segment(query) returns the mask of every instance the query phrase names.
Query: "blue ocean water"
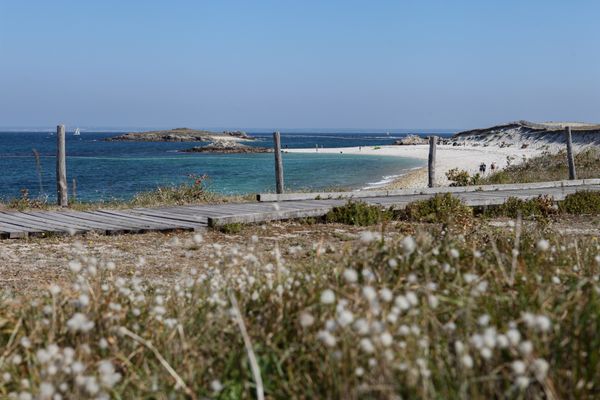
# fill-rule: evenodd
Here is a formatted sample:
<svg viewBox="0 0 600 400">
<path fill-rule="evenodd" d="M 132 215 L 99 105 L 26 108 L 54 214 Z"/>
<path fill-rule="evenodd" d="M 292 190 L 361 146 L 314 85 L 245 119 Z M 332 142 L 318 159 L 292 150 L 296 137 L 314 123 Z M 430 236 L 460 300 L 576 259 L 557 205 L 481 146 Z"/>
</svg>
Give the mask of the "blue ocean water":
<svg viewBox="0 0 600 400">
<path fill-rule="evenodd" d="M 98 132 L 82 130 L 80 137 L 67 132 L 67 177 L 70 187 L 75 179 L 78 199 L 85 201 L 130 198 L 136 193 L 187 181 L 190 175 L 208 175 L 210 188 L 225 195 L 274 191 L 274 154 L 204 154 L 182 153 L 177 151 L 199 144 L 195 143 L 139 142 L 109 142 L 102 140 L 121 132 Z M 424 161 L 408 158 L 342 154 L 297 154 L 285 153 L 283 157 L 286 190 L 346 188 L 355 189 L 375 186 L 390 177 L 397 176 L 410 169 L 424 165 Z M 19 196 L 21 189 L 27 189 L 32 197 L 42 195 L 55 199 L 55 165 L 56 137 L 50 130 L 42 131 L 18 131 L 0 132 L 0 198 L 6 199 Z M 292 148 L 338 147 L 387 145 L 405 133 L 358 132 L 282 132 L 282 146 Z M 272 132 L 249 132 L 258 139 L 248 145 L 272 147 Z M 39 154 L 39 168 L 33 150 Z M 435 132 L 443 137 L 451 133 Z"/>
</svg>

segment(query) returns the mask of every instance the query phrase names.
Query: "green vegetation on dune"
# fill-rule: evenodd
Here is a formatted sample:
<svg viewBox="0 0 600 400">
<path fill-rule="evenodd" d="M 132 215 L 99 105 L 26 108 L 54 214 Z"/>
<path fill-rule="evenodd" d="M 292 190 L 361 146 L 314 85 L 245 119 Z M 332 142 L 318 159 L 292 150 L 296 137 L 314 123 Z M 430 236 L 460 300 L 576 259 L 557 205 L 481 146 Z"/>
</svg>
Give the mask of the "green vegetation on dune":
<svg viewBox="0 0 600 400">
<path fill-rule="evenodd" d="M 503 170 L 497 172 L 478 180 L 476 184 L 495 184 L 522 183 L 565 180 L 569 175 L 568 170 L 566 152 L 561 152 L 557 154 L 546 154 L 538 157 L 532 158 L 518 165 L 512 165 Z M 590 148 L 575 155 L 575 162 L 578 179 L 596 178 L 600 178 L 600 151 L 596 148 Z"/>
</svg>

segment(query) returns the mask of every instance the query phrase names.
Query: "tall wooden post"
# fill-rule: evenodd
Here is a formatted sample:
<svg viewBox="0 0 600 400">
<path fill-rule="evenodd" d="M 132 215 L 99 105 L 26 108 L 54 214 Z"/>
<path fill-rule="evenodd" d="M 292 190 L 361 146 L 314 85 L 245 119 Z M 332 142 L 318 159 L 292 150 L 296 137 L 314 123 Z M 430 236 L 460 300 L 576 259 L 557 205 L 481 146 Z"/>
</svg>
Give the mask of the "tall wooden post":
<svg viewBox="0 0 600 400">
<path fill-rule="evenodd" d="M 57 125 L 57 144 L 56 167 L 57 191 L 57 201 L 58 205 L 64 207 L 68 206 L 68 189 L 66 177 L 66 157 L 65 134 L 65 125 Z"/>
<path fill-rule="evenodd" d="M 435 172 L 436 156 L 436 152 L 437 136 L 429 136 L 429 146 L 428 169 L 428 187 L 435 187 Z"/>
<path fill-rule="evenodd" d="M 572 144 L 572 140 L 571 127 L 566 127 L 565 130 L 566 139 L 567 147 L 567 155 L 569 171 L 569 180 L 573 180 L 577 179 L 575 167 L 574 157 Z"/>
<path fill-rule="evenodd" d="M 275 149 L 275 162 L 276 184 L 276 193 L 281 195 L 284 191 L 284 186 L 283 167 L 281 153 L 281 141 L 279 132 L 274 132 L 273 134 Z"/>
</svg>

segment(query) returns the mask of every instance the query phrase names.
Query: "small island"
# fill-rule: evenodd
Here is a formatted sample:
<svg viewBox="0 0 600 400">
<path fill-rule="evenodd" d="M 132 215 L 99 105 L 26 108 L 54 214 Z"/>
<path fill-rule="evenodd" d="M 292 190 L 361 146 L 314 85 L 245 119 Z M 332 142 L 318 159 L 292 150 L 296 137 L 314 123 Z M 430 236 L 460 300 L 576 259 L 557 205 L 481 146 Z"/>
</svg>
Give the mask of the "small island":
<svg viewBox="0 0 600 400">
<path fill-rule="evenodd" d="M 169 130 L 150 131 L 142 132 L 132 132 L 117 136 L 104 139 L 107 141 L 139 141 L 162 142 L 204 142 L 227 141 L 235 142 L 238 141 L 248 141 L 256 139 L 242 131 L 231 131 L 215 132 L 204 130 L 198 130 L 187 128 L 176 128 Z"/>
<path fill-rule="evenodd" d="M 219 141 L 214 141 L 207 145 L 203 146 L 198 146 L 183 150 L 181 152 L 192 153 L 210 153 L 233 154 L 260 153 L 270 153 L 274 151 L 272 148 L 249 146 L 237 142 L 225 140 L 217 140 Z"/>
</svg>

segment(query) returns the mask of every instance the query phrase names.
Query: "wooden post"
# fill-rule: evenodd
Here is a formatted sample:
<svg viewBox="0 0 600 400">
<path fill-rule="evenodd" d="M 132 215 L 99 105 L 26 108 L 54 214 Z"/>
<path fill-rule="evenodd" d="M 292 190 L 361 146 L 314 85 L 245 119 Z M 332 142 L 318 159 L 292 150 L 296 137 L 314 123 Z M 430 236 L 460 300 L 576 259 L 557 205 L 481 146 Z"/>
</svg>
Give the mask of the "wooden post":
<svg viewBox="0 0 600 400">
<path fill-rule="evenodd" d="M 274 154 L 275 152 L 275 162 L 276 184 L 276 193 L 281 195 L 284 191 L 284 186 L 283 167 L 281 153 L 281 141 L 279 132 L 274 132 L 273 134 L 275 149 Z"/>
<path fill-rule="evenodd" d="M 435 170 L 436 156 L 436 152 L 437 136 L 429 136 L 429 146 L 428 169 L 428 187 L 435 187 Z"/>
<path fill-rule="evenodd" d="M 566 139 L 567 147 L 567 155 L 569 171 L 569 180 L 577 180 L 573 151 L 572 142 L 571 127 L 566 127 L 565 130 Z"/>
<path fill-rule="evenodd" d="M 57 191 L 57 202 L 59 206 L 64 207 L 68 206 L 68 189 L 66 177 L 66 157 L 65 134 L 65 125 L 57 125 L 57 144 L 56 167 Z"/>
</svg>

